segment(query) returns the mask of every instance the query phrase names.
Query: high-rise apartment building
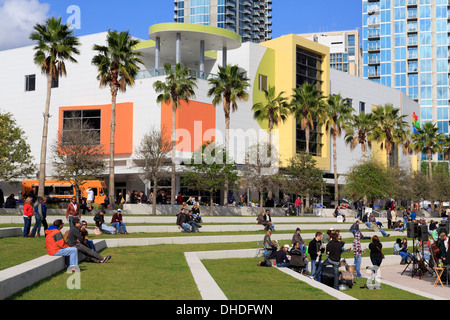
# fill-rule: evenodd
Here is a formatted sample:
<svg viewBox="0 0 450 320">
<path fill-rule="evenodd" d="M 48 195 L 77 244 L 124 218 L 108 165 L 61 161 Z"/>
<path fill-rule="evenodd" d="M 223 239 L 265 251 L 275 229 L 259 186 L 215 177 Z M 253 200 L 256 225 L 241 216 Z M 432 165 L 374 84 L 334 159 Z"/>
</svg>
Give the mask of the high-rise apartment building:
<svg viewBox="0 0 450 320">
<path fill-rule="evenodd" d="M 362 39 L 363 53 L 363 76 L 384 85 L 397 88 L 419 103 L 421 107 L 420 117 L 422 122 L 435 122 L 441 133 L 449 134 L 449 98 L 450 20 L 450 2 L 446 0 L 363 0 L 363 17 L 362 21 L 363 29 Z M 443 156 L 438 154 L 438 160 L 442 160 Z"/>
<path fill-rule="evenodd" d="M 306 34 L 300 34 L 300 36 L 327 46 L 330 48 L 330 67 L 333 69 L 345 72 L 357 76 L 362 76 L 362 54 L 360 48 L 360 34 L 358 30 L 352 30 L 348 31 L 341 31 Z"/>
<path fill-rule="evenodd" d="M 175 22 L 199 24 L 208 25 L 226 29 L 238 33 L 241 37 L 243 42 L 251 41 L 257 43 L 270 40 L 272 31 L 271 27 L 272 23 L 272 0 L 174 0 L 174 7 L 175 14 L 174 18 Z"/>
</svg>

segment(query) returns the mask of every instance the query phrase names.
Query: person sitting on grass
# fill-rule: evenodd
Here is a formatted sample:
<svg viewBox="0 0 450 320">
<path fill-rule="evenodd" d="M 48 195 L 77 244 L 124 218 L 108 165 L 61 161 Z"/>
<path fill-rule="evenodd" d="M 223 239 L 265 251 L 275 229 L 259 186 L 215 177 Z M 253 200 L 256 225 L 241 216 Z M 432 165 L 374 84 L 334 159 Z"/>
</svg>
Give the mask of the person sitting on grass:
<svg viewBox="0 0 450 320">
<path fill-rule="evenodd" d="M 270 221 L 266 221 L 266 219 L 263 212 L 261 211 L 258 215 L 256 221 L 257 219 L 257 224 L 260 224 L 264 226 L 264 229 L 265 231 L 272 230 L 272 225 Z"/>
<path fill-rule="evenodd" d="M 93 240 L 89 239 L 88 236 L 87 223 L 84 219 L 81 223 L 81 226 L 80 231 L 83 237 L 85 245 L 89 247 L 92 251 L 96 252 L 96 249 Z"/>
<path fill-rule="evenodd" d="M 84 239 L 80 231 L 81 225 L 79 218 L 75 218 L 72 222 L 72 227 L 71 225 L 68 237 L 67 244 L 71 247 L 75 247 L 78 251 L 82 253 L 95 263 L 104 263 L 108 262 L 111 258 L 111 256 L 102 257 L 101 255 L 93 251 L 86 246 L 84 242 Z"/>
<path fill-rule="evenodd" d="M 291 256 L 290 263 L 290 267 L 295 269 L 299 268 L 303 269 L 305 274 L 307 275 L 308 273 L 308 260 L 301 248 L 301 244 L 298 242 L 296 242 L 293 247 L 289 252 L 290 256 Z"/>
<path fill-rule="evenodd" d="M 191 232 L 191 225 L 188 223 L 189 219 L 188 215 L 185 212 L 185 208 L 181 208 L 180 212 L 177 215 L 177 221 L 176 223 L 178 228 L 181 229 L 182 232 Z"/>
<path fill-rule="evenodd" d="M 117 209 L 117 211 L 113 216 L 111 222 L 111 226 L 115 228 L 116 229 L 118 234 L 128 234 L 127 231 L 125 224 L 124 224 L 121 212 L 121 209 Z M 123 232 L 120 231 L 122 230 Z"/>
<path fill-rule="evenodd" d="M 275 254 L 275 258 L 277 267 L 289 267 L 290 265 L 290 260 L 287 254 L 287 253 L 289 249 L 289 245 L 285 245 L 279 249 Z"/>
<path fill-rule="evenodd" d="M 199 232 L 199 228 L 203 227 L 202 226 L 198 224 L 194 217 L 193 212 L 193 210 L 191 209 L 188 214 L 188 222 L 187 222 L 191 227 L 192 232 Z"/>
<path fill-rule="evenodd" d="M 48 228 L 45 232 L 45 244 L 47 253 L 51 256 L 62 256 L 66 257 L 66 265 L 71 267 L 78 266 L 78 252 L 77 248 L 73 247 L 69 247 L 64 240 L 61 230 L 63 228 L 64 224 L 60 218 L 54 221 L 53 225 Z M 67 259 L 69 259 L 69 263 L 67 263 Z"/>
<path fill-rule="evenodd" d="M 104 220 L 104 216 L 106 212 L 104 209 L 102 209 L 95 215 L 94 219 L 96 226 L 101 232 L 109 234 L 115 234 L 115 230 L 107 225 Z"/>
</svg>

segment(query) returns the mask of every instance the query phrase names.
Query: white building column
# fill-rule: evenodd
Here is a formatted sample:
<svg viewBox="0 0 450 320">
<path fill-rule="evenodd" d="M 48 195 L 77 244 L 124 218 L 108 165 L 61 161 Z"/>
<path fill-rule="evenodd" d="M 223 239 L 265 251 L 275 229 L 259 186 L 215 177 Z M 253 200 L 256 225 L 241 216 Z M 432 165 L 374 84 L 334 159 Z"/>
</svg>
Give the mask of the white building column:
<svg viewBox="0 0 450 320">
<path fill-rule="evenodd" d="M 176 36 L 176 64 L 181 63 L 181 33 L 177 33 Z"/>
<path fill-rule="evenodd" d="M 155 75 L 159 75 L 160 62 L 160 37 L 156 37 L 155 54 Z"/>
<path fill-rule="evenodd" d="M 204 40 L 201 40 L 200 43 L 200 78 L 202 78 L 204 77 L 205 67 L 205 44 Z"/>
<path fill-rule="evenodd" d="M 226 67 L 227 63 L 227 47 L 223 47 L 222 54 L 222 66 L 225 67 Z"/>
</svg>

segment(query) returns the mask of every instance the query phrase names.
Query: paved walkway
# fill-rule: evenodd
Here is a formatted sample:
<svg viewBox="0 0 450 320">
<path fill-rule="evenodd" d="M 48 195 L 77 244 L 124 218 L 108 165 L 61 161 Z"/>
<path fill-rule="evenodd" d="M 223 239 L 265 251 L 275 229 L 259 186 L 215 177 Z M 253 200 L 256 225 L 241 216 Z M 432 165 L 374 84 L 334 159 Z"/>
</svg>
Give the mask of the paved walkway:
<svg viewBox="0 0 450 320">
<path fill-rule="evenodd" d="M 382 273 L 381 277 L 383 282 L 390 285 L 393 285 L 402 289 L 410 291 L 416 293 L 420 295 L 427 295 L 433 299 L 443 299 L 447 300 L 450 299 L 450 287 L 446 286 L 446 284 L 443 280 L 444 288 L 439 283 L 435 288 L 434 283 L 437 278 L 430 275 L 426 275 L 423 279 L 419 279 L 411 277 L 411 273 L 409 269 L 403 273 L 405 269 L 406 265 L 394 265 L 392 266 L 387 266 L 381 267 Z"/>
</svg>

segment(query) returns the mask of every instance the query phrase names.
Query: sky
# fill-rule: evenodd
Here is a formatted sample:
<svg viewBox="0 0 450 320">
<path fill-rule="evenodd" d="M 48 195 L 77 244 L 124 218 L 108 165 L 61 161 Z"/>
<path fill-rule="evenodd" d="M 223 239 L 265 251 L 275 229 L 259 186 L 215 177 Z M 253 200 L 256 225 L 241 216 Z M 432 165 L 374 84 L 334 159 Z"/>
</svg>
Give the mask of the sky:
<svg viewBox="0 0 450 320">
<path fill-rule="evenodd" d="M 0 51 L 33 44 L 28 38 L 36 23 L 43 23 L 49 16 L 62 17 L 62 21 L 73 23 L 75 27 L 75 35 L 80 36 L 112 30 L 122 31 L 127 30 L 135 37 L 148 40 L 148 27 L 154 24 L 174 21 L 174 0 L 168 0 L 11 0 L 0 0 Z M 322 32 L 361 29 L 362 18 L 361 14 L 362 0 L 273 0 L 272 22 L 273 38 L 292 33 L 317 33 Z"/>
</svg>

